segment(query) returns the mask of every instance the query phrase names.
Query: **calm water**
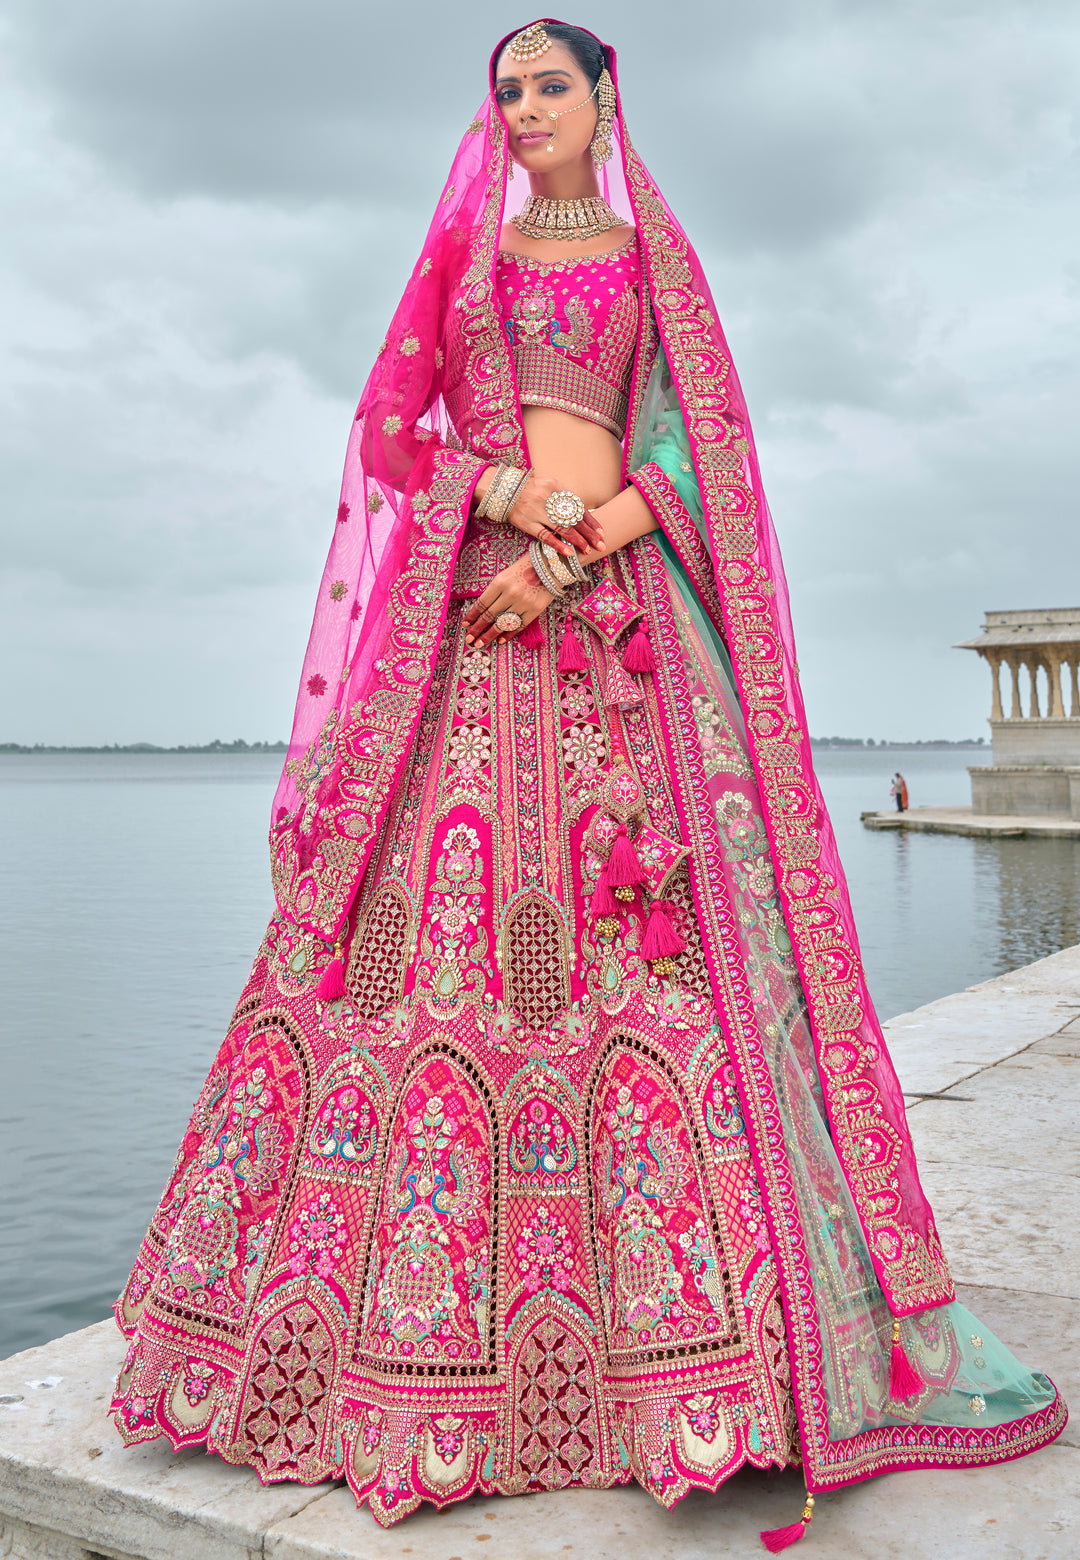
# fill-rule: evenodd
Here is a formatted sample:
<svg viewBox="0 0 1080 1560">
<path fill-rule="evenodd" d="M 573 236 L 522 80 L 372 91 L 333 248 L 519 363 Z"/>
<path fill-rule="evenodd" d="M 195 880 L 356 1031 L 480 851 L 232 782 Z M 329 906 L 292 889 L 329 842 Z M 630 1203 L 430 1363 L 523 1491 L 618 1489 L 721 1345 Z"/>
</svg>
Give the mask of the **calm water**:
<svg viewBox="0 0 1080 1560">
<path fill-rule="evenodd" d="M 103 1317 L 125 1277 L 198 1091 L 258 946 L 270 906 L 265 831 L 280 760 L 271 755 L 0 755 L 0 858 L 6 870 L 0 902 L 3 1091 L 0 1097 L 0 1357 Z M 889 776 L 899 763 L 909 780 L 912 804 L 968 802 L 967 752 L 819 753 L 819 768 L 847 867 L 870 983 L 884 1018 L 1079 941 L 1080 843 L 867 833 L 858 821 L 861 809 L 888 805 Z"/>
</svg>

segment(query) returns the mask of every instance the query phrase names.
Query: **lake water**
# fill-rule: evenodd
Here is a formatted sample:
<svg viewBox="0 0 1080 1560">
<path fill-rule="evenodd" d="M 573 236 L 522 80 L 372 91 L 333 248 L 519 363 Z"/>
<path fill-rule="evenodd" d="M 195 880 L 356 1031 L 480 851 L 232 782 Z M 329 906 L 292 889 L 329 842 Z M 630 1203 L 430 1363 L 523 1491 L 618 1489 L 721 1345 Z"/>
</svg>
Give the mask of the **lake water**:
<svg viewBox="0 0 1080 1560">
<path fill-rule="evenodd" d="M 280 758 L 274 755 L 157 755 L 0 755 L 0 856 L 6 873 L 0 915 L 2 1089 L 0 1113 L 0 1357 L 104 1317 L 127 1272 L 262 934 L 271 907 L 265 834 Z M 867 832 L 858 820 L 861 810 L 887 806 L 890 774 L 902 767 L 915 805 L 968 803 L 967 763 L 989 758 L 969 751 L 836 750 L 818 753 L 818 766 L 847 869 L 872 993 L 883 1019 L 1080 941 L 1080 841 L 1002 840 Z"/>
</svg>

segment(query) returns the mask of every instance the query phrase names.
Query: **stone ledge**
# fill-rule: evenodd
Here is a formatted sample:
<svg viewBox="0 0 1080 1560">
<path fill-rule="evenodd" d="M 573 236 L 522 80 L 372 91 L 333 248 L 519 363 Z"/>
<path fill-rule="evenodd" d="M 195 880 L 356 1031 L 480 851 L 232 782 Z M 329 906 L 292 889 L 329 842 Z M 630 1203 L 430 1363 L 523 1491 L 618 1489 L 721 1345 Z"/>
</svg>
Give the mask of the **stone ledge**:
<svg viewBox="0 0 1080 1560">
<path fill-rule="evenodd" d="M 125 1345 L 110 1320 L 0 1362 L 0 1555 L 17 1560 L 390 1560 L 714 1560 L 762 1555 L 757 1532 L 795 1520 L 803 1500 L 798 1474 L 764 1475 L 745 1468 L 713 1497 L 698 1491 L 667 1513 L 638 1487 L 466 1501 L 439 1514 L 426 1507 L 392 1530 L 382 1530 L 341 1484 L 261 1486 L 253 1472 L 191 1450 L 173 1456 L 163 1441 L 125 1450 L 103 1412 Z M 910 1120 L 962 1297 L 1024 1360 L 1054 1376 L 1068 1398 L 1080 1401 L 1080 1212 L 1070 1155 L 1047 1156 L 1048 1130 L 1080 1097 L 1080 946 L 894 1019 L 886 1026 L 909 1101 Z M 831 1560 L 952 1560 L 1060 1560 L 1080 1553 L 1080 1436 L 1069 1427 L 1060 1441 L 1029 1458 L 990 1469 L 893 1474 L 820 1497 L 810 1537 Z M 1061 1206 L 1053 1236 L 1061 1247 L 1047 1264 L 1033 1223 L 1041 1196 Z M 990 1118 L 999 1119 L 983 1174 L 962 1145 L 985 1138 Z"/>
<path fill-rule="evenodd" d="M 996 814 L 975 812 L 971 807 L 916 807 L 899 814 L 896 810 L 864 811 L 859 815 L 865 828 L 875 831 L 905 831 L 963 835 L 988 838 L 1013 838 L 1036 837 L 1064 839 L 1080 838 L 1080 819 L 1074 819 L 1067 813 Z"/>
</svg>

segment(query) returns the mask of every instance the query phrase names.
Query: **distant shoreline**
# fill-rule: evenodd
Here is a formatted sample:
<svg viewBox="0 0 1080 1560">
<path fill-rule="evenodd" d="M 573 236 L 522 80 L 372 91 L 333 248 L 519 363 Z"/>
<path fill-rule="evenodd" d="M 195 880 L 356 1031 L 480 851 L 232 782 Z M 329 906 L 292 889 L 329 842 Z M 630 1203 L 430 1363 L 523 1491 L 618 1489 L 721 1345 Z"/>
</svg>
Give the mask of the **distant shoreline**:
<svg viewBox="0 0 1080 1560">
<path fill-rule="evenodd" d="M 195 754 L 246 754 L 287 753 L 288 743 L 247 742 L 238 739 L 230 743 L 215 740 L 207 744 L 166 747 L 148 743 L 120 744 L 97 746 L 64 746 L 44 744 L 25 745 L 14 743 L 0 743 L 0 754 L 37 755 L 62 754 Z M 837 737 L 811 738 L 811 747 L 816 750 L 962 750 L 987 751 L 990 745 L 983 739 L 950 740 L 886 741 Z"/>
<path fill-rule="evenodd" d="M 235 742 L 227 743 L 216 740 L 204 745 L 190 745 L 167 747 L 146 743 L 97 746 L 59 746 L 40 744 L 29 746 L 13 743 L 0 743 L 0 754 L 37 755 L 62 754 L 194 754 L 251 754 L 284 753 L 288 751 L 288 744 L 281 742 L 271 743 L 261 742 L 249 743 L 237 738 Z"/>
<path fill-rule="evenodd" d="M 901 741 L 876 741 L 872 739 L 853 739 L 838 737 L 811 738 L 811 747 L 816 750 L 824 749 L 877 751 L 886 750 L 960 750 L 989 751 L 991 745 L 984 739 L 968 739 L 953 741 L 944 739 Z"/>
</svg>

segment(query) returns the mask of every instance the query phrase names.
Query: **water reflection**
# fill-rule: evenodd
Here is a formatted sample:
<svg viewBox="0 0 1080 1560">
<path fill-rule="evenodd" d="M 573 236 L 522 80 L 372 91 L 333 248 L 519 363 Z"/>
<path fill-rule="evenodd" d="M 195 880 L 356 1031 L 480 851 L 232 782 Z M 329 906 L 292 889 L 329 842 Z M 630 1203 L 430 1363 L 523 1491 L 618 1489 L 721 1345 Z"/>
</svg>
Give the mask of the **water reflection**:
<svg viewBox="0 0 1080 1560">
<path fill-rule="evenodd" d="M 0 1131 L 0 1357 L 101 1318 L 127 1271 L 173 1159 L 175 1148 L 259 943 L 270 905 L 265 836 L 278 762 L 273 756 L 0 756 L 0 856 L 7 870 L 8 892 L 0 898 L 0 1065 L 4 1079 Z M 871 992 L 884 1018 L 1056 951 L 1080 938 L 1080 843 L 869 833 L 858 820 L 861 810 L 886 805 L 895 752 L 821 752 L 817 762 L 849 879 Z M 905 753 L 902 764 L 915 803 L 961 804 L 969 799 L 967 768 L 972 753 Z"/>
<path fill-rule="evenodd" d="M 993 973 L 1003 973 L 1080 941 L 1080 841 L 1040 839 L 973 840 L 977 896 L 996 907 L 997 943 Z"/>
</svg>

